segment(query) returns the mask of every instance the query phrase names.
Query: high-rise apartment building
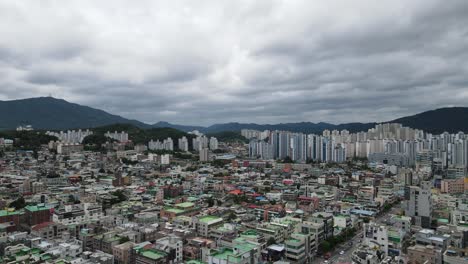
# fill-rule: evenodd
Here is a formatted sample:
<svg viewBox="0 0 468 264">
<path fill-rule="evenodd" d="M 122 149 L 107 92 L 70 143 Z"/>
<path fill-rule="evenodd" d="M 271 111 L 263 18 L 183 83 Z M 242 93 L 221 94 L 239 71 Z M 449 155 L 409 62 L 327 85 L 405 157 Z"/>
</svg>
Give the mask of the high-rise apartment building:
<svg viewBox="0 0 468 264">
<path fill-rule="evenodd" d="M 206 148 L 201 148 L 199 151 L 199 160 L 203 162 L 208 161 L 209 161 L 209 152 L 208 148 L 204 147 Z"/>
<path fill-rule="evenodd" d="M 188 151 L 189 149 L 188 139 L 184 136 L 183 137 L 178 139 L 178 146 L 179 150 L 184 151 Z"/>
<path fill-rule="evenodd" d="M 215 150 L 219 148 L 218 143 L 218 142 L 217 138 L 213 137 L 212 136 L 209 140 L 209 146 L 210 150 Z"/>
</svg>

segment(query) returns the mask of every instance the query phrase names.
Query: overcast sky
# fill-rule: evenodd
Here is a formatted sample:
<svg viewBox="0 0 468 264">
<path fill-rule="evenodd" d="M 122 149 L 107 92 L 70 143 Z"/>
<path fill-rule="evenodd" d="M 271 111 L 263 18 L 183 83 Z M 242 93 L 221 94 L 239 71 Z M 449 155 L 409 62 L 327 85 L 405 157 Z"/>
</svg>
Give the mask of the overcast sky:
<svg viewBox="0 0 468 264">
<path fill-rule="evenodd" d="M 188 1 L 82 1 L 36 1 L 0 0 L 0 101 L 49 95 L 150 123 L 164 120 L 175 123 L 206 125 L 230 121 L 265 123 L 306 121 L 330 123 L 383 121 L 444 106 L 468 106 L 468 0 L 427 0 L 359 1 L 355 0 L 299 1 L 236 0 Z"/>
</svg>

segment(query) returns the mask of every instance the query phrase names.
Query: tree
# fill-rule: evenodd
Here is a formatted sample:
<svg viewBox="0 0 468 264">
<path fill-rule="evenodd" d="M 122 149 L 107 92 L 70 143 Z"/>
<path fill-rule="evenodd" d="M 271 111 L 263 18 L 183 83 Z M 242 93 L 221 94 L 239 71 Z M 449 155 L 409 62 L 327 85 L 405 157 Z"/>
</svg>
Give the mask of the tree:
<svg viewBox="0 0 468 264">
<path fill-rule="evenodd" d="M 112 201 L 111 199 L 111 204 L 116 204 L 127 200 L 127 198 L 123 192 L 122 190 L 118 190 L 110 194 L 114 195 L 113 196 Z"/>
<path fill-rule="evenodd" d="M 332 248 L 332 247 L 331 243 L 326 240 L 321 243 L 320 243 L 319 247 L 319 251 L 324 252 L 329 252 Z"/>
<path fill-rule="evenodd" d="M 269 246 L 275 244 L 276 244 L 276 242 L 274 238 L 272 237 L 270 237 L 267 242 L 267 246 Z"/>
<path fill-rule="evenodd" d="M 212 166 L 217 167 L 222 167 L 226 164 L 225 161 L 218 159 L 217 159 L 211 162 L 211 164 Z"/>
<path fill-rule="evenodd" d="M 25 207 L 26 205 L 25 199 L 22 196 L 20 197 L 14 201 L 10 203 L 9 207 L 14 208 L 17 210 L 19 210 Z"/>
<path fill-rule="evenodd" d="M 131 240 L 126 236 L 122 236 L 124 237 L 120 237 L 119 242 L 119 244 L 122 244 Z"/>
<path fill-rule="evenodd" d="M 233 212 L 231 211 L 227 218 L 227 222 L 228 220 L 229 222 L 232 221 L 237 218 L 237 215 Z"/>
<path fill-rule="evenodd" d="M 138 164 L 138 161 L 133 161 L 126 158 L 123 158 L 121 159 L 122 163 L 123 163 L 127 165 L 134 165 Z"/>
<path fill-rule="evenodd" d="M 383 211 L 386 212 L 390 211 L 392 207 L 392 204 L 385 204 L 384 207 Z"/>
<path fill-rule="evenodd" d="M 208 207 L 213 207 L 214 203 L 214 199 L 211 197 L 210 197 L 207 199 Z"/>
<path fill-rule="evenodd" d="M 71 203 L 75 203 L 76 199 L 75 199 L 74 195 L 70 194 L 68 198 L 68 202 Z"/>
</svg>

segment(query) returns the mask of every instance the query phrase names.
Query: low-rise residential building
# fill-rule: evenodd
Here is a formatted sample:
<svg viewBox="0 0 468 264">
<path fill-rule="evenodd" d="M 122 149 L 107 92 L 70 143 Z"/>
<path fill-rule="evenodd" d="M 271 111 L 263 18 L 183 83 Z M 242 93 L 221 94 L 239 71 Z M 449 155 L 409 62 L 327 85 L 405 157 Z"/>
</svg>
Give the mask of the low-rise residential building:
<svg viewBox="0 0 468 264">
<path fill-rule="evenodd" d="M 211 228 L 213 228 L 216 226 L 222 225 L 224 221 L 223 218 L 211 215 L 207 215 L 205 216 L 195 217 L 194 220 L 194 224 L 197 234 L 204 237 L 208 237 Z"/>
<path fill-rule="evenodd" d="M 409 262 L 407 263 L 412 264 L 416 264 L 421 263 L 422 260 L 429 264 L 441 264 L 442 262 L 442 254 L 441 250 L 431 245 L 417 245 L 409 247 L 408 247 L 407 251 L 408 251 Z"/>
</svg>

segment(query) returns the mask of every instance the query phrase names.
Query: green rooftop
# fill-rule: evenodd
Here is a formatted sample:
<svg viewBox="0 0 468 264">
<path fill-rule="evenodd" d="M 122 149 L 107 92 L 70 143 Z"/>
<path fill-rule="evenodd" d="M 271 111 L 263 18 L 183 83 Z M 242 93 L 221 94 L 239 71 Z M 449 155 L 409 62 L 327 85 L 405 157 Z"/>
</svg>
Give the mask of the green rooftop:
<svg viewBox="0 0 468 264">
<path fill-rule="evenodd" d="M 51 208 L 51 206 L 47 206 L 43 204 L 38 204 L 40 205 L 29 205 L 24 208 L 27 210 L 33 212 L 41 211 L 46 210 L 50 210 Z"/>
<path fill-rule="evenodd" d="M 293 243 L 291 244 L 296 244 L 302 242 L 298 239 L 291 238 L 291 239 L 286 240 L 286 244 Z"/>
<path fill-rule="evenodd" d="M 185 202 L 177 204 L 174 206 L 181 208 L 189 208 L 194 206 L 194 203 L 190 202 Z"/>
<path fill-rule="evenodd" d="M 306 234 L 300 233 L 293 233 L 293 235 L 297 236 L 306 237 Z"/>
<path fill-rule="evenodd" d="M 52 259 L 52 255 L 48 254 L 45 254 L 41 255 L 40 259 L 43 261 L 49 260 Z"/>
<path fill-rule="evenodd" d="M 208 215 L 206 216 L 200 217 L 199 220 L 201 222 L 207 224 L 213 221 L 218 220 L 222 220 L 222 218 L 216 216 Z"/>
<path fill-rule="evenodd" d="M 188 200 L 188 201 L 192 202 L 200 200 L 198 199 L 200 198 L 191 196 L 187 198 Z"/>
<path fill-rule="evenodd" d="M 117 241 L 121 239 L 120 237 L 116 236 L 110 236 L 112 237 L 108 237 L 103 240 L 108 243 L 109 243 Z"/>
<path fill-rule="evenodd" d="M 213 252 L 211 255 L 214 259 L 215 258 L 223 260 L 228 260 L 229 257 L 229 263 L 237 263 L 241 261 L 241 260 L 240 256 L 234 255 L 234 251 L 231 249 L 227 248 L 223 248 Z"/>
<path fill-rule="evenodd" d="M 400 243 L 401 241 L 401 237 L 399 233 L 398 232 L 389 230 L 388 233 L 388 238 L 389 240 L 394 242 L 396 243 Z"/>
<path fill-rule="evenodd" d="M 197 260 L 191 260 L 184 262 L 187 264 L 206 264 L 206 262 L 204 262 Z"/>
<path fill-rule="evenodd" d="M 157 260 L 163 258 L 167 256 L 167 253 L 153 249 L 148 249 L 146 250 L 142 250 L 140 253 L 141 255 L 145 257 L 153 260 Z"/>
<path fill-rule="evenodd" d="M 30 252 L 32 254 L 38 254 L 43 253 L 41 252 L 43 251 L 38 248 L 32 248 Z"/>
<path fill-rule="evenodd" d="M 164 210 L 170 212 L 177 214 L 179 214 L 185 212 L 184 210 L 175 208 L 168 208 Z"/>
<path fill-rule="evenodd" d="M 449 222 L 449 220 L 444 218 L 439 218 L 441 219 L 437 219 L 437 222 L 445 224 L 448 224 Z"/>
<path fill-rule="evenodd" d="M 251 229 L 246 231 L 242 233 L 241 232 L 241 236 L 246 237 L 256 237 L 258 236 L 258 232 L 255 230 Z"/>
<path fill-rule="evenodd" d="M 336 215 L 333 217 L 340 218 L 346 218 L 349 216 L 338 214 L 340 215 Z"/>
<path fill-rule="evenodd" d="M 21 213 L 18 211 L 2 210 L 0 210 L 0 217 L 5 216 L 15 215 L 19 215 Z"/>
</svg>

